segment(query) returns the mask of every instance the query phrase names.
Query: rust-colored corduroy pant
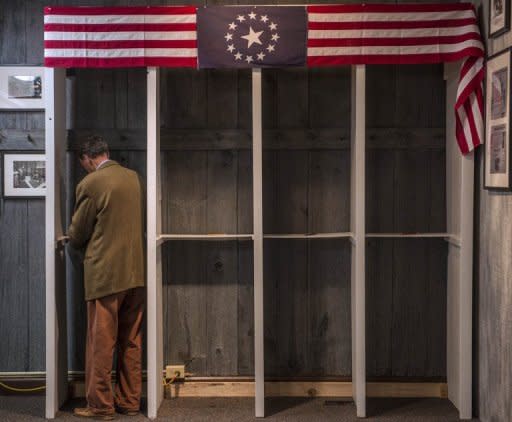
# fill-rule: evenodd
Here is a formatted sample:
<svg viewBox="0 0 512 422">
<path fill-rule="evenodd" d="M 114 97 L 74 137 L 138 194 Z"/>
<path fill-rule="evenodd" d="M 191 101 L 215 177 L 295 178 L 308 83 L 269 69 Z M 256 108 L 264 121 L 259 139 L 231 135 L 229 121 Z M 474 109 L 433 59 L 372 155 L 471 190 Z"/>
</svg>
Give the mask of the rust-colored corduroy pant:
<svg viewBox="0 0 512 422">
<path fill-rule="evenodd" d="M 87 301 L 88 324 L 86 350 L 86 375 L 85 384 L 88 407 L 96 413 L 101 414 L 113 414 L 116 407 L 126 410 L 139 410 L 142 385 L 142 322 L 145 300 L 145 288 L 141 287 L 128 290 L 97 299 Z M 117 344 L 117 362 L 115 392 L 112 390 L 111 375 L 114 353 Z"/>
</svg>

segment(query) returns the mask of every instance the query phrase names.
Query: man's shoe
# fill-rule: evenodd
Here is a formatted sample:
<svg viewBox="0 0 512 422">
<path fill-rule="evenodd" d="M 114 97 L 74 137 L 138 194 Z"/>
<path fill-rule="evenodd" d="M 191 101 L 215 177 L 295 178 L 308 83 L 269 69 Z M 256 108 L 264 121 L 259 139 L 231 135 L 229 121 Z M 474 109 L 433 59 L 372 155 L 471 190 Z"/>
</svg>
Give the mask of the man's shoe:
<svg viewBox="0 0 512 422">
<path fill-rule="evenodd" d="M 105 414 L 100 414 L 96 413 L 89 408 L 75 408 L 73 411 L 73 415 L 77 417 L 90 418 L 95 420 L 99 420 L 108 421 L 114 420 L 114 416 L 113 415 Z"/>
<path fill-rule="evenodd" d="M 116 408 L 116 412 L 123 415 L 124 416 L 137 416 L 141 413 L 137 410 L 130 410 L 117 407 Z"/>
</svg>

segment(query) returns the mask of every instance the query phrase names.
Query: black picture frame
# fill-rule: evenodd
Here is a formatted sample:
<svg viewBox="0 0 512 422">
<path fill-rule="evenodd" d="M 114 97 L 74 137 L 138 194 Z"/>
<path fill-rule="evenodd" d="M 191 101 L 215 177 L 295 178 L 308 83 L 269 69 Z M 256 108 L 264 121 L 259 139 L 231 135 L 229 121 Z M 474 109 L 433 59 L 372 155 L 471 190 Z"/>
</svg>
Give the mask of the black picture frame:
<svg viewBox="0 0 512 422">
<path fill-rule="evenodd" d="M 495 38 L 502 35 L 510 30 L 510 0 L 489 0 L 489 38 Z"/>
<path fill-rule="evenodd" d="M 484 173 L 483 177 L 484 190 L 512 191 L 512 176 L 511 165 L 512 161 L 511 138 L 511 110 L 512 106 L 511 85 L 512 53 L 512 49 L 506 49 L 488 58 L 486 69 L 485 126 L 484 159 Z"/>
</svg>

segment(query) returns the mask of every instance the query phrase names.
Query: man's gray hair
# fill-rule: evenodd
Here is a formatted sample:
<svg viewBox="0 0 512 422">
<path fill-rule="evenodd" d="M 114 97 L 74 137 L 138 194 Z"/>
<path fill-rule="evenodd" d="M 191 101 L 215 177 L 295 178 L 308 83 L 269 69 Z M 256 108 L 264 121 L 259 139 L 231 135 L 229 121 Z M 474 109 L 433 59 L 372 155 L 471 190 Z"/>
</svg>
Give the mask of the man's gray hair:
<svg viewBox="0 0 512 422">
<path fill-rule="evenodd" d="M 86 155 L 90 158 L 94 159 L 95 158 L 101 155 L 109 153 L 109 149 L 108 145 L 101 136 L 95 135 L 87 137 L 85 141 L 80 145 L 78 152 L 81 159 Z"/>
</svg>

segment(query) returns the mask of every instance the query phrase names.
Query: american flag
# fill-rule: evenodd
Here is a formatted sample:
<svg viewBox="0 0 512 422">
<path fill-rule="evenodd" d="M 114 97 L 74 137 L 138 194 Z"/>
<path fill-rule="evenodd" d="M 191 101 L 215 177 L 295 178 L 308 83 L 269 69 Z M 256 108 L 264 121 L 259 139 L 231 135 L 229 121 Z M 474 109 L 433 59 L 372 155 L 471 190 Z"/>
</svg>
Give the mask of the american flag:
<svg viewBox="0 0 512 422">
<path fill-rule="evenodd" d="M 44 12 L 44 46 L 45 66 L 52 67 L 125 67 L 148 66 L 177 67 L 197 67 L 196 8 L 187 6 L 164 7 L 45 7 Z"/>
<path fill-rule="evenodd" d="M 456 138 L 464 155 L 483 142 L 483 102 L 484 50 L 473 5 L 469 3 L 442 3 L 438 4 L 396 4 L 318 5 L 306 6 L 308 18 L 307 61 L 308 66 L 367 64 L 408 64 L 435 63 L 463 60 L 455 108 L 456 124 Z M 45 67 L 133 67 L 138 66 L 197 67 L 196 6 L 142 7 L 45 7 Z"/>
<path fill-rule="evenodd" d="M 482 143 L 483 131 L 483 85 L 484 67 L 483 60 L 484 50 L 474 8 L 470 3 L 449 3 L 447 4 L 390 4 L 330 5 L 308 6 L 308 31 L 307 54 L 308 66 L 315 66 L 353 64 L 403 64 L 438 63 L 463 59 L 455 109 L 456 123 L 456 137 L 462 153 L 466 154 Z"/>
</svg>

